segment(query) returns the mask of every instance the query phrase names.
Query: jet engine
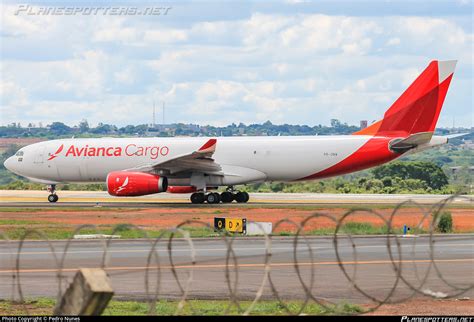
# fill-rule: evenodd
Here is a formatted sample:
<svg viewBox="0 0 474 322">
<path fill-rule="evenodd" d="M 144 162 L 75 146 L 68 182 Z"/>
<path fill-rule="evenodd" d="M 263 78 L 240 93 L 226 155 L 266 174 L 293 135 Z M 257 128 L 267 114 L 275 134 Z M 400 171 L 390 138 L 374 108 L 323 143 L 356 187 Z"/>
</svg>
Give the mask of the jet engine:
<svg viewBox="0 0 474 322">
<path fill-rule="evenodd" d="M 106 180 L 108 193 L 114 196 L 139 196 L 158 193 L 167 191 L 168 185 L 168 181 L 166 177 L 142 172 L 136 172 L 118 171 L 109 173 Z"/>
</svg>

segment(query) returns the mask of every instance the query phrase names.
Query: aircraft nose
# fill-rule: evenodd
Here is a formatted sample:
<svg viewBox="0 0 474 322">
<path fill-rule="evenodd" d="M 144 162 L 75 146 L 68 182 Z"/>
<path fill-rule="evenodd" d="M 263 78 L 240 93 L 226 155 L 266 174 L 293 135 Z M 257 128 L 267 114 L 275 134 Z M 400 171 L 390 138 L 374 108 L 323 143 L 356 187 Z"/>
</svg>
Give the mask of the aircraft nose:
<svg viewBox="0 0 474 322">
<path fill-rule="evenodd" d="M 11 157 L 9 157 L 6 161 L 5 159 L 4 166 L 4 167 L 10 171 L 14 172 L 14 170 L 15 166 L 14 168 L 15 161 L 13 156 Z"/>
</svg>

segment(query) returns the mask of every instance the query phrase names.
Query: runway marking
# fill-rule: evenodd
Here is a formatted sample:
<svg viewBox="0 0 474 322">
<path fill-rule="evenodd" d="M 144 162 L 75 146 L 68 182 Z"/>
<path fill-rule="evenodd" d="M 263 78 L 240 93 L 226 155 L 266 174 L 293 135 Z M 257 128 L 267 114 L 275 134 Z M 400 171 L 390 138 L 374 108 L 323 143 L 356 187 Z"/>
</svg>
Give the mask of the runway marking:
<svg viewBox="0 0 474 322">
<path fill-rule="evenodd" d="M 160 269 L 172 269 L 173 267 L 176 269 L 191 269 L 189 268 L 198 269 L 221 268 L 229 267 L 231 269 L 237 266 L 239 268 L 254 268 L 265 267 L 265 264 L 259 264 L 255 263 L 253 264 L 240 264 L 236 265 L 214 264 L 192 265 L 177 265 L 173 266 L 169 265 L 160 266 Z M 340 265 L 338 264 L 347 265 L 354 265 L 358 264 L 367 265 L 392 264 L 392 261 L 384 260 L 377 261 L 345 261 L 339 262 L 335 261 L 327 262 L 317 262 L 313 263 L 307 262 L 298 263 L 298 266 L 309 266 Z M 135 267 L 104 267 L 105 270 L 113 271 L 132 270 L 138 271 L 139 270 L 146 270 L 147 266 L 137 266 Z M 17 272 L 24 273 L 38 273 L 59 272 L 59 269 L 21 269 Z M 439 259 L 434 262 L 441 263 L 474 262 L 474 259 Z M 396 261 L 395 259 L 394 263 L 431 263 L 431 260 L 408 260 Z M 274 267 L 284 267 L 295 266 L 295 263 L 270 263 L 269 266 Z M 16 273 L 18 270 L 11 269 L 7 270 L 0 270 L 0 274 L 11 273 Z M 63 268 L 61 272 L 76 272 L 78 268 Z M 147 268 L 151 270 L 155 270 L 158 268 L 157 267 L 151 266 Z"/>
<path fill-rule="evenodd" d="M 118 249 L 114 250 L 110 250 L 106 253 L 135 253 L 150 252 L 152 249 L 139 249 L 135 250 L 125 249 L 123 250 Z M 227 248 L 195 248 L 195 251 L 199 252 L 210 251 L 227 251 Z M 79 254 L 84 253 L 103 253 L 103 250 L 91 250 L 89 251 L 68 251 L 68 254 L 75 254 L 75 253 Z M 263 250 L 266 250 L 266 248 L 263 247 L 259 248 L 233 248 L 234 251 Z M 38 252 L 21 252 L 22 255 L 49 254 L 52 252 L 49 251 L 42 251 Z M 191 248 L 185 249 L 172 249 L 172 252 L 191 252 Z M 285 247 L 280 247 L 271 249 L 278 250 L 293 250 L 293 248 Z M 5 253 L 0 253 L 0 255 L 16 255 L 18 252 L 7 252 Z M 163 252 L 168 252 L 168 249 L 159 249 L 159 248 L 154 251 Z M 317 249 L 330 248 L 328 247 L 318 247 Z M 63 253 L 59 251 L 60 255 Z"/>
<path fill-rule="evenodd" d="M 107 253 L 137 253 L 150 252 L 151 249 L 117 249 L 113 250 L 108 250 Z M 435 245 L 434 248 L 445 247 L 458 247 L 469 246 L 474 247 L 474 243 L 467 243 L 465 244 L 443 244 Z M 104 253 L 104 250 L 78 250 L 74 251 L 68 251 L 68 254 L 100 253 Z M 220 251 L 227 251 L 229 248 L 193 248 L 197 252 Z M 266 250 L 266 247 L 257 247 L 251 248 L 233 247 L 233 251 L 239 251 Z M 39 251 L 37 252 L 32 251 L 28 252 L 21 252 L 21 255 L 38 255 L 51 254 L 51 251 Z M 386 244 L 382 245 L 370 245 L 356 246 L 356 248 L 387 248 Z M 431 244 L 420 244 L 422 243 L 414 245 L 401 245 L 402 248 L 425 247 L 429 247 Z M 271 250 L 289 250 L 293 251 L 295 247 L 272 247 Z M 331 245 L 324 247 L 311 247 L 312 250 L 318 250 L 327 249 L 329 250 L 334 249 Z M 177 248 L 171 250 L 174 252 L 190 252 L 191 248 L 181 249 Z M 19 252 L 0 252 L 0 255 L 15 255 Z M 155 251 L 160 252 L 168 252 L 168 249 L 155 248 Z M 306 251 L 307 251 L 309 247 L 301 246 L 296 249 Z M 339 248 L 354 248 L 350 245 L 342 246 Z M 396 249 L 397 245 L 394 243 L 390 246 Z M 61 250 L 58 249 L 58 253 L 62 254 Z"/>
<path fill-rule="evenodd" d="M 134 250 L 128 249 L 116 249 L 114 250 L 108 250 L 107 253 L 139 253 L 150 252 L 152 249 L 138 249 Z M 100 253 L 104 253 L 104 250 L 79 250 L 75 251 L 68 251 L 68 254 Z M 195 252 L 222 251 L 227 251 L 227 248 L 195 248 Z M 435 245 L 434 248 L 445 247 L 451 247 L 455 246 L 458 247 L 469 246 L 474 247 L 474 244 L 453 244 Z M 51 254 L 51 251 L 43 251 L 33 252 L 21 252 L 21 255 L 38 255 Z M 266 250 L 266 247 L 244 248 L 233 248 L 234 251 L 239 251 Z M 356 244 L 356 248 L 387 248 L 387 245 L 373 245 L 357 246 Z M 416 245 L 402 245 L 400 246 L 406 248 L 420 247 L 429 247 L 429 244 L 418 244 Z M 289 250 L 293 251 L 294 247 L 272 247 L 271 250 Z M 311 250 L 334 249 L 331 245 L 326 247 L 311 247 Z M 191 252 L 190 248 L 185 249 L 173 249 L 172 252 Z M 19 254 L 16 252 L 0 252 L 0 255 L 14 255 Z M 168 249 L 162 249 L 158 248 L 154 251 L 161 252 L 168 252 Z M 308 251 L 308 247 L 302 246 L 297 249 L 298 250 Z M 353 248 L 349 245 L 340 247 L 341 248 Z M 397 248 L 396 244 L 391 244 L 392 248 Z M 62 253 L 59 249 L 57 253 L 62 254 Z"/>
</svg>

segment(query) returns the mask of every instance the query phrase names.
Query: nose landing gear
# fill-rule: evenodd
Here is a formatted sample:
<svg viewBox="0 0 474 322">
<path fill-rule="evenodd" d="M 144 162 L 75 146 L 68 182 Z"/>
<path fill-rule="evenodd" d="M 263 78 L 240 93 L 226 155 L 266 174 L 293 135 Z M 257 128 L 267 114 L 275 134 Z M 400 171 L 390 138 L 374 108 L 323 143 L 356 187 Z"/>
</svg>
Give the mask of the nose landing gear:
<svg viewBox="0 0 474 322">
<path fill-rule="evenodd" d="M 53 203 L 57 202 L 59 198 L 55 191 L 56 185 L 52 184 L 53 185 L 48 185 L 47 189 L 50 194 L 48 197 L 48 201 L 52 203 Z"/>
</svg>

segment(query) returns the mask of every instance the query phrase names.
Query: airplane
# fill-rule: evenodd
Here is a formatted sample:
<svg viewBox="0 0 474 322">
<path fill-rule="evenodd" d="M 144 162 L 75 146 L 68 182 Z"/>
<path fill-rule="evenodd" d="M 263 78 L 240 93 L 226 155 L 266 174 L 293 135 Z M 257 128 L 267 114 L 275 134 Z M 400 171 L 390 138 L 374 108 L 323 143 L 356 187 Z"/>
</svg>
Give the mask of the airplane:
<svg viewBox="0 0 474 322">
<path fill-rule="evenodd" d="M 269 181 L 290 182 L 319 179 L 341 175 L 377 166 L 406 155 L 447 143 L 448 137 L 434 135 L 435 127 L 456 66 L 456 61 L 438 61 L 434 60 L 387 110 L 382 119 L 350 135 L 322 136 L 264 136 L 256 137 L 242 136 L 238 137 L 114 138 L 60 139 L 36 143 L 22 148 L 3 163 L 7 169 L 34 182 L 46 184 L 50 193 L 48 202 L 57 202 L 59 198 L 55 190 L 57 183 L 76 182 L 105 182 L 109 195 L 121 197 L 140 196 L 164 192 L 175 193 L 192 193 L 190 199 L 193 204 L 211 204 L 236 202 L 245 204 L 249 199 L 248 192 L 236 190 L 235 186 Z M 222 186 L 227 188 L 221 194 L 211 191 Z"/>
</svg>

